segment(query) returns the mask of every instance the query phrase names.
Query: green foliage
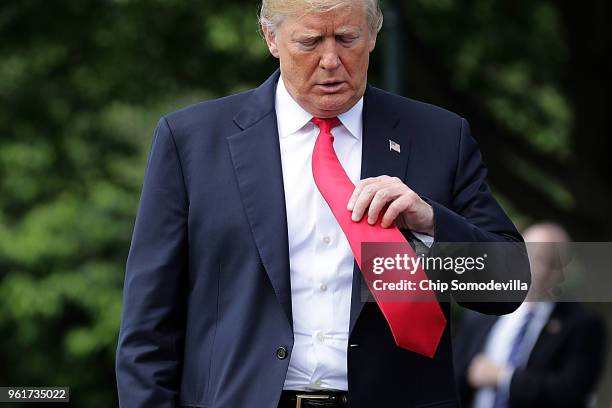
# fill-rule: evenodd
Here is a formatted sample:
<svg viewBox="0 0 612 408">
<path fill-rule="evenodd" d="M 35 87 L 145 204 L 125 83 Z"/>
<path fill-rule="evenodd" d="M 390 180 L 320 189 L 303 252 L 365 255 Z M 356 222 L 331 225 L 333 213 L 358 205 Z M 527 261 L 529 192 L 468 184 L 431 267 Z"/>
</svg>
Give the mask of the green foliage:
<svg viewBox="0 0 612 408">
<path fill-rule="evenodd" d="M 456 88 L 476 99 L 502 124 L 524 138 L 527 143 L 538 150 L 566 162 L 572 152 L 570 142 L 573 123 L 573 113 L 560 85 L 562 69 L 567 60 L 567 50 L 564 43 L 559 12 L 553 2 L 524 0 L 509 2 L 466 0 L 457 1 L 447 0 L 421 0 L 408 3 L 409 12 L 420 16 L 413 20 L 417 31 L 423 35 L 429 45 L 437 48 L 447 61 L 452 73 L 451 81 Z M 562 206 L 568 206 L 570 202 L 567 190 L 552 195 Z M 543 180 L 539 179 L 533 184 L 541 189 Z M 564 190 L 559 185 L 556 190 Z"/>
<path fill-rule="evenodd" d="M 439 104 L 449 104 L 451 109 L 468 117 L 476 130 L 475 135 L 486 148 L 483 155 L 496 158 L 489 161 L 494 186 L 525 215 L 532 215 L 531 220 L 550 219 L 565 223 L 575 236 L 584 239 L 607 239 L 610 224 L 603 219 L 585 221 L 592 217 L 585 206 L 589 196 L 605 196 L 608 203 L 610 195 L 603 193 L 610 180 L 584 183 L 585 179 L 594 180 L 589 174 L 600 174 L 607 162 L 594 146 L 605 148 L 605 118 L 596 107 L 603 102 L 596 97 L 599 91 L 585 86 L 606 89 L 606 76 L 596 74 L 600 64 L 596 53 L 601 44 L 609 44 L 609 38 L 588 33 L 596 33 L 588 16 L 600 6 L 592 3 L 592 11 L 582 9 L 576 4 L 542 1 L 489 2 L 477 0 L 419 0 L 412 2 L 401 2 L 409 26 L 421 42 L 438 60 L 433 63 L 434 71 L 443 66 L 443 74 L 431 75 L 437 81 L 430 88 L 439 87 L 432 95 L 424 91 L 418 96 Z M 410 85 L 416 89 L 429 76 L 421 72 Z M 575 95 L 582 91 L 583 100 L 578 101 Z"/>
<path fill-rule="evenodd" d="M 0 329 L 2 347 L 0 353 L 0 385 L 69 385 L 74 406 L 108 407 L 116 405 L 114 357 L 121 311 L 121 292 L 126 258 L 152 129 L 161 115 L 193 102 L 254 85 L 273 70 L 273 61 L 267 57 L 265 46 L 257 33 L 254 5 L 245 7 L 237 2 L 223 3 L 169 1 L 64 1 L 50 3 L 41 1 L 7 2 L 0 7 L 0 198 Z"/>
</svg>

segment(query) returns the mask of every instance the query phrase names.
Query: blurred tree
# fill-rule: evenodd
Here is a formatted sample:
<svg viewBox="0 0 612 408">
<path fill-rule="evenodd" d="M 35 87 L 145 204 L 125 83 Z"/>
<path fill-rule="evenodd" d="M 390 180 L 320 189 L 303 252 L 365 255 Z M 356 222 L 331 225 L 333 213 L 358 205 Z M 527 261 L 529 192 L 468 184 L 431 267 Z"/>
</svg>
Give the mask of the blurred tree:
<svg viewBox="0 0 612 408">
<path fill-rule="evenodd" d="M 69 385 L 74 406 L 108 407 L 116 405 L 113 359 L 120 316 L 123 273 L 151 132 L 160 115 L 192 102 L 249 88 L 263 81 L 277 66 L 257 33 L 255 1 L 81 0 L 27 0 L 3 2 L 0 8 L 0 334 L 0 385 Z M 514 213 L 529 218 L 552 218 L 570 225 L 576 236 L 601 239 L 610 238 L 610 182 L 606 155 L 611 143 L 605 132 L 605 98 L 610 92 L 610 7 L 604 0 L 581 3 L 565 1 L 416 0 L 398 3 L 397 24 L 401 25 L 404 68 L 399 82 L 406 84 L 405 94 L 448 107 L 470 119 L 491 171 L 493 185 Z M 381 84 L 385 66 L 378 50 L 372 58 L 371 82 Z"/>
<path fill-rule="evenodd" d="M 223 2 L 64 0 L 50 3 L 34 0 L 3 2 L 0 10 L 0 227 L 0 385 L 70 385 L 74 406 L 109 407 L 116 405 L 114 354 L 120 315 L 123 272 L 152 128 L 160 115 L 184 105 L 222 93 L 235 92 L 255 84 L 274 69 L 274 62 L 267 58 L 263 42 L 258 38 L 254 2 Z"/>
<path fill-rule="evenodd" d="M 612 91 L 612 30 L 612 4 L 605 0 L 593 0 L 585 2 L 520 0 L 509 2 L 497 2 L 474 0 L 421 0 L 402 2 L 402 24 L 405 34 L 404 49 L 408 84 L 407 93 L 447 107 L 469 119 L 491 171 L 490 181 L 515 210 L 532 220 L 548 219 L 560 222 L 568 227 L 576 240 L 590 241 L 609 240 L 612 236 L 612 218 L 608 215 L 612 204 L 612 173 L 607 155 L 612 148 L 608 127 L 609 107 L 607 98 Z"/>
</svg>

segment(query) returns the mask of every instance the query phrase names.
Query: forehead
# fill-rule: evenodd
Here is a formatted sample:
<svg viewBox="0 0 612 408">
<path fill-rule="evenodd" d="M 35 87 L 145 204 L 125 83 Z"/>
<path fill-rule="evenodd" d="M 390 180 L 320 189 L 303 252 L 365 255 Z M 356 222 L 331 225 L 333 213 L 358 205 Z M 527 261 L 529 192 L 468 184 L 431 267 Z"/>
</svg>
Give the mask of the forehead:
<svg viewBox="0 0 612 408">
<path fill-rule="evenodd" d="M 524 237 L 525 241 L 532 242 L 562 242 L 566 241 L 561 232 L 553 228 L 535 227 L 530 230 L 526 233 Z"/>
<path fill-rule="evenodd" d="M 350 6 L 344 6 L 326 11 L 313 11 L 305 13 L 288 15 L 281 25 L 281 29 L 283 28 L 294 34 L 305 33 L 315 33 L 317 34 L 333 32 L 334 33 L 350 31 L 361 31 L 367 27 L 366 14 L 364 8 L 358 5 L 352 5 Z"/>
</svg>

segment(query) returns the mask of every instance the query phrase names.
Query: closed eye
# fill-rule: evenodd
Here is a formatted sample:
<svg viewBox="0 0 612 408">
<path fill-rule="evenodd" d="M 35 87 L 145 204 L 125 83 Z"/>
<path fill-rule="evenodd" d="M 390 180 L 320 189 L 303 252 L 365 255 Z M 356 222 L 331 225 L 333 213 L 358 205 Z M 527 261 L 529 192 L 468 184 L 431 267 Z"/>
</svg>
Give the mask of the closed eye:
<svg viewBox="0 0 612 408">
<path fill-rule="evenodd" d="M 356 42 L 356 40 L 360 37 L 353 35 L 338 35 L 335 40 L 344 45 L 351 45 Z"/>
<path fill-rule="evenodd" d="M 311 48 L 315 46 L 319 41 L 319 38 L 317 37 L 313 37 L 315 38 L 302 39 L 297 42 L 302 46 L 306 48 Z"/>
</svg>

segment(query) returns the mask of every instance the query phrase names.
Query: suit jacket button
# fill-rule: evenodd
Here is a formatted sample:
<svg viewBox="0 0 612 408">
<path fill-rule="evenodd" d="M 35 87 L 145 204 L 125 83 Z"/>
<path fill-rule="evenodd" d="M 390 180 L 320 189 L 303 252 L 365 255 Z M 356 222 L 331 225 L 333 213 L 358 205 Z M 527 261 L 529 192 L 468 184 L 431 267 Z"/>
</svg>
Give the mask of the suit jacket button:
<svg viewBox="0 0 612 408">
<path fill-rule="evenodd" d="M 276 350 L 276 355 L 278 359 L 282 360 L 286 358 L 288 354 L 287 348 L 284 346 L 279 346 Z"/>
</svg>

